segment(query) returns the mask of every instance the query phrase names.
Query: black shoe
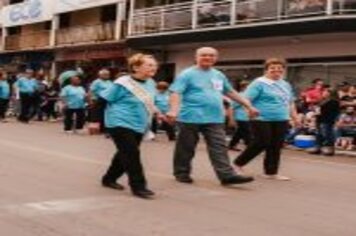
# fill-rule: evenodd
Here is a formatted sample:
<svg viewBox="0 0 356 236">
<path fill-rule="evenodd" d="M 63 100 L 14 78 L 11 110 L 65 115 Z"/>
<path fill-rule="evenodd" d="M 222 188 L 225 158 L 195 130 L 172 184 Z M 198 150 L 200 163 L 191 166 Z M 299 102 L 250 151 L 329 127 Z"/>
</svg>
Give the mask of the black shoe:
<svg viewBox="0 0 356 236">
<path fill-rule="evenodd" d="M 221 184 L 225 186 L 230 185 L 238 184 L 242 184 L 254 181 L 254 178 L 249 176 L 236 175 L 236 176 L 231 177 L 223 180 L 222 179 Z"/>
<path fill-rule="evenodd" d="M 176 181 L 183 183 L 191 184 L 195 181 L 189 176 L 177 176 L 176 179 Z"/>
<path fill-rule="evenodd" d="M 151 199 L 153 197 L 154 193 L 151 191 L 147 189 L 144 189 L 140 190 L 132 190 L 132 194 L 137 197 L 145 199 Z"/>
<path fill-rule="evenodd" d="M 105 187 L 117 190 L 123 190 L 125 189 L 124 186 L 123 186 L 120 184 L 113 182 L 102 182 L 102 186 Z"/>
</svg>

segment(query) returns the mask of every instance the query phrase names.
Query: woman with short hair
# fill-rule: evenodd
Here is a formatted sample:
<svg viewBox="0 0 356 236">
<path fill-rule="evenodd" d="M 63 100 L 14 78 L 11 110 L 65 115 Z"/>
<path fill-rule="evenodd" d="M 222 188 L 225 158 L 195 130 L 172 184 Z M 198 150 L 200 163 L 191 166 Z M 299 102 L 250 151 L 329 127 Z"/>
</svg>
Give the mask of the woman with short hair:
<svg viewBox="0 0 356 236">
<path fill-rule="evenodd" d="M 264 168 L 265 176 L 271 179 L 284 180 L 289 180 L 289 178 L 278 174 L 280 162 L 281 151 L 287 131 L 290 118 L 292 118 L 294 122 L 298 123 L 297 115 L 294 103 L 294 98 L 291 86 L 288 82 L 283 79 L 285 74 L 286 63 L 283 59 L 272 58 L 265 61 L 265 75 L 256 79 L 249 85 L 245 93 L 245 97 L 251 101 L 252 105 L 258 109 L 260 113 L 258 117 L 250 121 L 251 139 L 246 149 L 235 159 L 234 164 L 240 169 L 247 164 L 261 153 L 265 151 Z"/>
<path fill-rule="evenodd" d="M 100 121 L 100 115 L 100 108 L 105 105 L 105 126 L 113 141 L 117 149 L 117 151 L 108 170 L 102 179 L 102 186 L 123 191 L 124 187 L 116 182 L 123 174 L 127 173 L 132 193 L 136 196 L 142 198 L 151 198 L 155 193 L 147 188 L 147 182 L 141 162 L 140 145 L 144 134 L 149 128 L 149 124 L 153 116 L 157 111 L 154 105 L 154 97 L 156 93 L 156 85 L 152 78 L 157 73 L 157 63 L 153 56 L 144 54 L 136 54 L 129 58 L 128 62 L 130 73 L 127 75 L 119 77 L 109 88 L 99 93 L 99 99 L 93 113 L 92 121 Z M 98 128 L 100 123 L 96 123 Z"/>
</svg>

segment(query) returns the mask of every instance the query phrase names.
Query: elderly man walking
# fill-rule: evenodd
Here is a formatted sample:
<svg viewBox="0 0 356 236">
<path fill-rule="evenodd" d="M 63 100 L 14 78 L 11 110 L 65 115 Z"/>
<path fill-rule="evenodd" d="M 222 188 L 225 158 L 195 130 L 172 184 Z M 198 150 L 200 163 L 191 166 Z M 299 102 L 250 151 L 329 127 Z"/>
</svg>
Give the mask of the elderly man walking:
<svg viewBox="0 0 356 236">
<path fill-rule="evenodd" d="M 218 53 L 216 49 L 208 47 L 203 47 L 196 50 L 196 65 L 189 67 L 179 74 L 170 88 L 171 93 L 170 102 L 170 110 L 166 116 L 173 122 L 178 120 L 179 129 L 179 133 L 174 154 L 174 174 L 177 181 L 184 183 L 193 183 L 191 176 L 191 164 L 199 138 L 199 132 L 203 135 L 207 144 L 208 151 L 210 159 L 216 174 L 222 185 L 240 184 L 253 181 L 253 177 L 244 176 L 236 174 L 229 161 L 225 139 L 224 124 L 225 120 L 223 104 L 223 96 L 225 95 L 245 107 L 251 117 L 258 115 L 258 111 L 253 107 L 249 101 L 241 96 L 233 89 L 225 75 L 214 67 L 218 57 Z"/>
</svg>

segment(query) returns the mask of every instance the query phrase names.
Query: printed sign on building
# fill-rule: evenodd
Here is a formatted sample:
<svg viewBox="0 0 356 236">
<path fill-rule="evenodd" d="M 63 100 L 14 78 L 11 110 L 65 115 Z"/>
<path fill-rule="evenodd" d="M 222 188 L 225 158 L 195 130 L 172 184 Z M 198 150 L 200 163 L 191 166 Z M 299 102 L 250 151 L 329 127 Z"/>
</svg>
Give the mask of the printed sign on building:
<svg viewBox="0 0 356 236">
<path fill-rule="evenodd" d="M 28 0 L 24 2 L 17 4 L 7 6 L 3 8 L 2 13 L 1 21 L 2 21 L 4 27 L 10 27 L 14 26 L 30 24 L 47 21 L 51 20 L 53 16 L 53 0 Z"/>
<path fill-rule="evenodd" d="M 125 0 L 57 0 L 56 3 L 55 9 L 55 13 L 61 13 L 73 11 L 101 6 L 118 3 L 121 2 L 125 2 Z"/>
</svg>

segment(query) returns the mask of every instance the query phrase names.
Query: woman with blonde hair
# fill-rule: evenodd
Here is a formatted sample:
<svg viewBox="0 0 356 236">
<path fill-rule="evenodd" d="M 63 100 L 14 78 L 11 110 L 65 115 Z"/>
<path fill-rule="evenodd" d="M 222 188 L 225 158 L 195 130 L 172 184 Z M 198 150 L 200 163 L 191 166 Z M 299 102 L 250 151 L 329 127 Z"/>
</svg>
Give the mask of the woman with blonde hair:
<svg viewBox="0 0 356 236">
<path fill-rule="evenodd" d="M 154 97 L 156 93 L 155 84 L 152 78 L 156 73 L 158 68 L 157 63 L 153 56 L 144 54 L 135 54 L 128 59 L 129 70 L 130 74 L 122 76 L 115 80 L 113 85 L 106 90 L 99 93 L 99 99 L 95 110 L 99 111 L 101 107 L 106 105 L 105 110 L 105 125 L 117 149 L 111 164 L 106 173 L 102 179 L 102 186 L 123 191 L 124 187 L 116 182 L 125 173 L 128 175 L 129 183 L 133 195 L 142 198 L 151 198 L 155 193 L 148 189 L 143 167 L 141 163 L 140 144 L 144 134 L 149 128 L 149 124 L 153 116 L 157 111 L 154 105 Z M 93 112 L 92 122 L 98 121 L 97 112 Z"/>
</svg>

